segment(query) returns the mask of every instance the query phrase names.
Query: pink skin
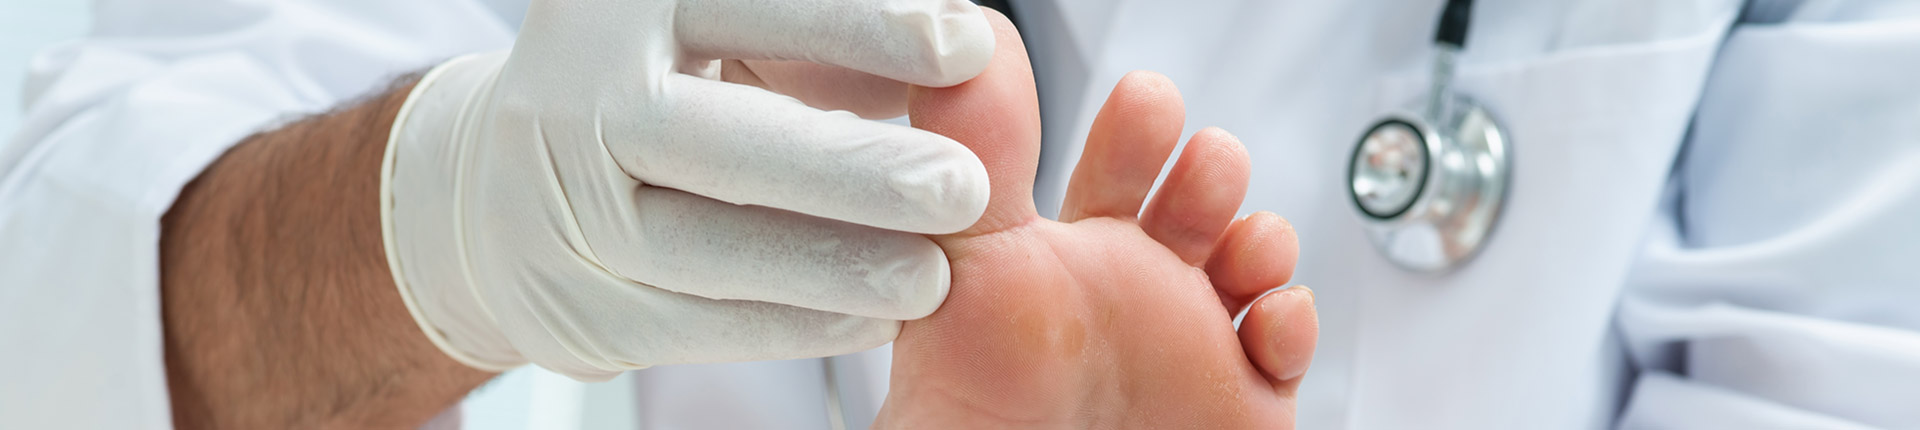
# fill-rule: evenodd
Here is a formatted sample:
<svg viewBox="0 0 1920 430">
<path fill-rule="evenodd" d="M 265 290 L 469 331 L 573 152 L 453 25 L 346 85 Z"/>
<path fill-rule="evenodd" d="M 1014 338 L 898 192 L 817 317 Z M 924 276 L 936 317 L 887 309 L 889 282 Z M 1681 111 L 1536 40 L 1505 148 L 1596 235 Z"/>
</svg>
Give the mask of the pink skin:
<svg viewBox="0 0 1920 430">
<path fill-rule="evenodd" d="M 891 389 L 876 428 L 1292 428 L 1295 390 L 1310 361 L 1318 332 L 1311 292 L 1301 287 L 1260 296 L 1289 280 L 1297 257 L 1297 238 L 1282 218 L 1264 211 L 1236 221 L 1233 217 L 1245 194 L 1250 167 L 1244 146 L 1224 131 L 1209 128 L 1194 135 L 1151 203 L 1145 202 L 1156 176 L 1176 145 L 1185 118 L 1178 92 L 1165 77 L 1140 71 L 1129 75 L 1116 87 L 1092 127 L 1086 150 L 1071 180 L 1060 223 L 1037 216 L 1030 191 L 1038 155 L 1040 128 L 1031 71 L 1017 34 L 1003 17 L 988 11 L 1000 40 L 994 61 L 980 77 L 952 88 L 911 88 L 908 107 L 914 126 L 947 135 L 969 146 L 987 166 L 993 189 L 986 215 L 968 231 L 935 238 L 952 260 L 954 285 L 944 306 L 927 318 L 906 323 L 896 343 Z M 1232 314 L 1252 304 L 1238 333 L 1232 324 Z"/>
</svg>

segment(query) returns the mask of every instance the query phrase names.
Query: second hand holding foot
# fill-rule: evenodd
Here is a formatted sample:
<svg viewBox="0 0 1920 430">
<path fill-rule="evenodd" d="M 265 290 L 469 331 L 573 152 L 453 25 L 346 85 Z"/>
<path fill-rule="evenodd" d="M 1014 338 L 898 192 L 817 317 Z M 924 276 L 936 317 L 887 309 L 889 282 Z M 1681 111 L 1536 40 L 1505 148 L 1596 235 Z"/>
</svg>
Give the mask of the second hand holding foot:
<svg viewBox="0 0 1920 430">
<path fill-rule="evenodd" d="M 624 370 L 667 364 L 819 357 L 869 349 L 894 339 L 900 322 L 930 314 L 945 297 L 950 273 L 943 252 L 921 234 L 951 233 L 972 224 L 986 203 L 986 178 L 978 160 L 960 144 L 936 134 L 817 108 L 846 107 L 873 114 L 904 109 L 905 84 L 948 86 L 977 75 L 994 46 L 979 9 L 962 0 L 832 0 L 800 2 L 627 0 L 535 1 L 513 50 L 453 59 L 429 72 L 410 94 L 392 130 L 382 184 L 382 212 L 388 261 L 410 312 L 439 350 L 473 367 L 497 372 L 529 361 L 581 380 L 605 380 Z M 790 74 L 836 78 L 801 82 Z"/>
</svg>

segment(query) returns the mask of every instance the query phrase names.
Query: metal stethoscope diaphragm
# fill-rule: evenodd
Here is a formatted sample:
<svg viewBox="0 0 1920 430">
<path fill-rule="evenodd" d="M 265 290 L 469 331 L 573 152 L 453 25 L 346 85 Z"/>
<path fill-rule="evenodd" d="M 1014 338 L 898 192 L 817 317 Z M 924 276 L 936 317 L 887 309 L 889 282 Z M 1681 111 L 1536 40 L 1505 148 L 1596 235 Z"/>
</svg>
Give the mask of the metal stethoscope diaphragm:
<svg viewBox="0 0 1920 430">
<path fill-rule="evenodd" d="M 1506 132 L 1483 107 L 1450 91 L 1455 58 L 1464 43 L 1472 0 L 1450 0 L 1441 16 L 1430 92 L 1417 114 L 1395 113 L 1373 123 L 1357 142 L 1349 164 L 1349 191 L 1372 243 L 1390 262 L 1414 271 L 1439 271 L 1459 266 L 1482 247 L 1496 221 L 1505 197 L 1512 164 Z"/>
</svg>

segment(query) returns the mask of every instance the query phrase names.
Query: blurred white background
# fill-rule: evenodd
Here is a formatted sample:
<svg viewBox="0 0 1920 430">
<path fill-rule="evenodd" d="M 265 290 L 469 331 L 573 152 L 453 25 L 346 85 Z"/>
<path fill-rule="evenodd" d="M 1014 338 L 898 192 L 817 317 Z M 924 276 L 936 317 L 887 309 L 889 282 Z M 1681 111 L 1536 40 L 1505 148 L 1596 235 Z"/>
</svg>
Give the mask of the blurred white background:
<svg viewBox="0 0 1920 430">
<path fill-rule="evenodd" d="M 28 62 L 34 53 L 53 44 L 83 36 L 88 30 L 90 2 L 75 0 L 0 0 L 0 139 L 10 139 L 19 126 L 21 118 L 21 88 Z"/>
</svg>

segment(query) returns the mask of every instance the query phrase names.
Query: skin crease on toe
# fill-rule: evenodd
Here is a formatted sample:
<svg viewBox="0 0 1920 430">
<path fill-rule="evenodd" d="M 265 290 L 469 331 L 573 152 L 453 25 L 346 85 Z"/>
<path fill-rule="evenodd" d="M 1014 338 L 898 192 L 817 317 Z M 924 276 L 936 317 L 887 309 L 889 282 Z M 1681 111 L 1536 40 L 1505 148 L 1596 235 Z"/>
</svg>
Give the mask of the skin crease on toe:
<svg viewBox="0 0 1920 430">
<path fill-rule="evenodd" d="M 1087 200 L 1118 216 L 1094 216 L 1063 224 L 1037 216 L 1030 191 L 1039 147 L 1039 122 L 1031 73 L 1016 32 L 1002 16 L 987 10 L 1000 41 L 992 65 L 977 79 L 947 89 L 912 88 L 907 109 L 915 126 L 953 137 L 973 150 L 987 167 L 993 192 L 985 215 L 971 229 L 935 238 L 952 262 L 954 283 L 946 303 L 928 318 L 905 323 L 895 345 L 891 387 L 875 428 L 1292 428 L 1293 394 L 1317 336 L 1311 297 L 1292 290 L 1271 294 L 1252 307 L 1248 320 L 1262 324 L 1239 334 L 1210 275 L 1281 286 L 1291 272 L 1295 253 L 1291 243 L 1266 245 L 1234 234 L 1267 234 L 1285 223 L 1270 214 L 1233 222 L 1232 209 L 1207 206 L 1206 213 L 1167 212 L 1171 219 L 1218 219 L 1220 232 L 1201 264 L 1189 262 L 1132 220 L 1148 190 L 1083 194 L 1116 197 Z M 1078 168 L 1109 173 L 1074 183 L 1069 195 L 1114 179 L 1149 187 L 1172 146 L 1155 161 L 1115 156 L 1085 160 Z M 1132 145 L 1159 146 L 1164 130 L 1126 130 L 1140 122 L 1106 121 L 1095 134 L 1151 137 L 1112 142 L 1118 151 Z M 1177 93 L 1155 107 L 1135 106 L 1140 112 L 1177 112 Z M 1227 162 L 1245 163 L 1243 150 L 1224 152 Z M 1116 100 L 1137 99 L 1116 89 Z"/>
</svg>

